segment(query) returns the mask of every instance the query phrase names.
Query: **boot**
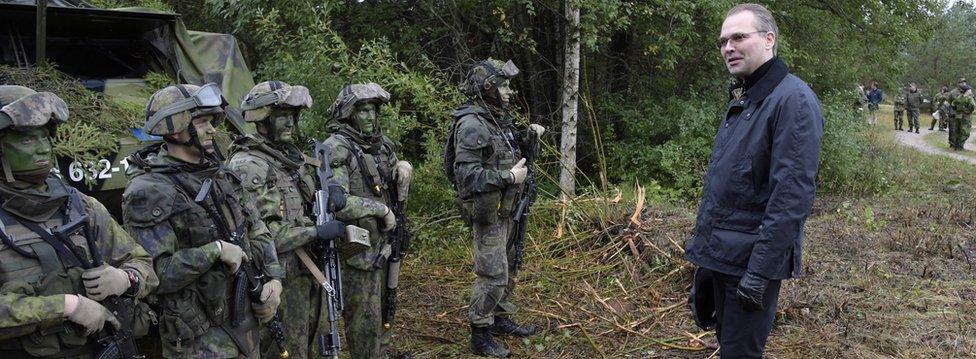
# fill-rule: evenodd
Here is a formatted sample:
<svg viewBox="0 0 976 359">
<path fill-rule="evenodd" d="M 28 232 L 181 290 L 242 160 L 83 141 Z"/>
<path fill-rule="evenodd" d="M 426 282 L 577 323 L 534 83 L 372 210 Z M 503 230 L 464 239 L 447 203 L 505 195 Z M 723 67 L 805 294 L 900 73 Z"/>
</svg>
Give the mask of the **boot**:
<svg viewBox="0 0 976 359">
<path fill-rule="evenodd" d="M 537 328 L 532 324 L 520 325 L 507 317 L 495 316 L 493 325 L 489 328 L 492 334 L 501 336 L 510 335 L 524 338 L 536 334 Z"/>
<path fill-rule="evenodd" d="M 392 356 L 392 358 L 397 359 L 412 359 L 414 358 L 411 352 L 406 352 L 404 353 L 397 353 L 396 355 Z"/>
<path fill-rule="evenodd" d="M 916 134 L 920 133 L 919 130 L 920 129 L 916 127 L 915 132 Z"/>
<path fill-rule="evenodd" d="M 477 327 L 471 324 L 471 335 L 470 350 L 476 355 L 503 358 L 510 356 L 510 351 L 501 344 L 495 341 L 490 331 L 490 327 Z"/>
</svg>

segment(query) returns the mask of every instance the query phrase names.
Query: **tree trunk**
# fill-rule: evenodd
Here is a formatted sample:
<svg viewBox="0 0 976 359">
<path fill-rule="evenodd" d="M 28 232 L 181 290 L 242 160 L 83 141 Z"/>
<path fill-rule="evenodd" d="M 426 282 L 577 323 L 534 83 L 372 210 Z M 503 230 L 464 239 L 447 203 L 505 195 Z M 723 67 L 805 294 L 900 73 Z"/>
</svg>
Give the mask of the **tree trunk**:
<svg viewBox="0 0 976 359">
<path fill-rule="evenodd" d="M 565 0 L 564 62 L 562 97 L 562 109 L 561 156 L 560 186 L 562 190 L 562 198 L 565 202 L 571 197 L 575 197 L 576 149 L 578 114 L 579 86 L 580 40 L 580 30 L 579 26 L 580 14 L 578 4 L 573 0 Z"/>
</svg>

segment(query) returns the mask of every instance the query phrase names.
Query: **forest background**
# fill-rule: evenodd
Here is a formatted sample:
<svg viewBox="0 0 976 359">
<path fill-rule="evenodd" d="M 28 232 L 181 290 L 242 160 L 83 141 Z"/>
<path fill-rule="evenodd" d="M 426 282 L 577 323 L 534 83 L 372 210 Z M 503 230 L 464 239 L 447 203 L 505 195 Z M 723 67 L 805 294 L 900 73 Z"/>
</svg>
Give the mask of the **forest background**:
<svg viewBox="0 0 976 359">
<path fill-rule="evenodd" d="M 324 138 L 327 109 L 344 83 L 375 81 L 393 94 L 393 102 L 381 109 L 384 132 L 400 145 L 401 157 L 411 160 L 418 170 L 408 206 L 418 237 L 407 261 L 396 345 L 431 357 L 453 357 L 465 354 L 464 306 L 471 279 L 467 234 L 453 210 L 453 192 L 441 169 L 443 145 L 451 122 L 449 111 L 465 99 L 456 88 L 471 62 L 485 58 L 512 59 L 523 72 L 511 82 L 518 92 L 513 109 L 522 124 L 533 122 L 547 126 L 540 166 L 540 200 L 532 217 L 526 265 L 519 294 L 531 321 L 547 321 L 547 333 L 531 340 L 506 342 L 518 353 L 537 352 L 536 357 L 678 357 L 702 351 L 707 332 L 696 332 L 683 305 L 692 268 L 681 259 L 681 244 L 689 235 L 713 138 L 726 103 L 731 79 L 714 44 L 726 11 L 737 3 L 729 0 L 579 0 L 581 36 L 577 197 L 560 204 L 558 188 L 565 2 L 544 0 L 350 1 L 326 0 L 94 0 L 101 7 L 143 6 L 179 12 L 190 29 L 235 34 L 257 81 L 276 79 L 309 87 L 316 104 L 302 115 L 301 127 L 306 137 Z M 971 284 L 976 241 L 972 234 L 973 211 L 959 185 L 974 185 L 971 166 L 928 157 L 899 148 L 884 130 L 867 126 L 854 105 L 856 83 L 880 82 L 889 103 L 900 86 L 914 80 L 929 94 L 960 77 L 976 78 L 976 10 L 970 2 L 941 0 L 764 0 L 779 24 L 779 56 L 819 95 L 827 122 L 814 214 L 807 226 L 806 277 L 786 286 L 770 352 L 786 357 L 922 357 L 976 354 L 976 340 L 969 336 L 976 321 Z"/>
<path fill-rule="evenodd" d="M 558 160 L 564 29 L 563 1 L 500 0 L 410 1 L 206 0 L 101 0 L 92 2 L 101 7 L 144 6 L 179 12 L 190 29 L 232 33 L 240 40 L 246 58 L 258 81 L 272 78 L 309 87 L 317 104 L 303 118 L 302 126 L 307 136 L 321 138 L 328 118 L 325 110 L 345 83 L 374 81 L 393 93 L 393 102 L 383 109 L 384 132 L 400 144 L 403 156 L 418 164 L 418 182 L 412 194 L 411 210 L 425 214 L 449 213 L 452 193 L 440 169 L 443 142 L 451 120 L 447 113 L 464 99 L 456 87 L 471 61 L 487 58 L 512 59 L 523 72 L 512 83 L 518 94 L 514 102 L 520 118 L 549 127 L 542 160 L 543 186 L 551 198 L 557 195 Z M 653 197 L 691 201 L 697 199 L 715 128 L 727 99 L 730 78 L 714 45 L 724 14 L 736 1 L 653 0 L 649 1 L 581 0 L 580 114 L 577 181 L 583 193 L 639 180 Z M 874 194 L 892 185 L 885 169 L 894 164 L 870 157 L 868 134 L 852 111 L 855 84 L 879 81 L 891 96 L 900 82 L 917 81 L 929 90 L 976 70 L 976 62 L 968 60 L 976 47 L 976 12 L 968 2 L 896 0 L 892 1 L 805 0 L 764 2 L 773 12 L 780 28 L 780 56 L 817 92 L 825 108 L 828 122 L 819 190 Z"/>
</svg>

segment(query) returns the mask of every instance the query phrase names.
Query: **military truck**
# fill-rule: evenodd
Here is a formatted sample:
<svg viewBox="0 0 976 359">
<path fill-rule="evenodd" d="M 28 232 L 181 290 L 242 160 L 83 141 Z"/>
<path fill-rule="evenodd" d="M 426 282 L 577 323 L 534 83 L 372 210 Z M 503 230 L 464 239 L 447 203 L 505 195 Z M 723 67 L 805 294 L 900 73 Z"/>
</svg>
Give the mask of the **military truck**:
<svg viewBox="0 0 976 359">
<path fill-rule="evenodd" d="M 252 76 L 245 63 L 236 39 L 231 35 L 187 30 L 179 15 L 145 8 L 100 9 L 78 0 L 53 0 L 37 5 L 32 1 L 0 1 L 0 64 L 24 68 L 37 65 L 38 59 L 54 64 L 58 70 L 78 80 L 89 90 L 99 92 L 116 101 L 128 103 L 137 108 L 143 108 L 154 88 L 150 89 L 146 79 L 149 74 L 163 74 L 174 83 L 204 84 L 212 82 L 218 84 L 231 105 L 235 107 L 254 84 Z M 121 219 L 121 194 L 126 184 L 125 171 L 128 166 L 124 158 L 133 152 L 160 139 L 146 134 L 137 126 L 119 137 L 117 149 L 93 162 L 83 163 L 73 158 L 58 158 L 58 167 L 63 177 L 80 190 L 99 199 L 117 219 Z M 227 115 L 229 128 L 237 133 L 254 131 L 245 128 L 243 119 L 235 108 L 230 108 Z"/>
</svg>

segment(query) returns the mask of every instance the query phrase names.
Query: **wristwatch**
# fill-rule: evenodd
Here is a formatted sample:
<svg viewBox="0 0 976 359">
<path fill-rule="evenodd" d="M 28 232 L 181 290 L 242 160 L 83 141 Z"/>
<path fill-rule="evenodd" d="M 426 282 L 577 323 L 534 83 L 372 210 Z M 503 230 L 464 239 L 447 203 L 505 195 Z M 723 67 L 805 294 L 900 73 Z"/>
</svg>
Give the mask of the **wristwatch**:
<svg viewBox="0 0 976 359">
<path fill-rule="evenodd" d="M 135 297 L 139 291 L 140 287 L 140 279 L 134 270 L 124 270 L 127 274 L 130 285 L 130 287 L 126 290 L 125 294 Z"/>
</svg>

